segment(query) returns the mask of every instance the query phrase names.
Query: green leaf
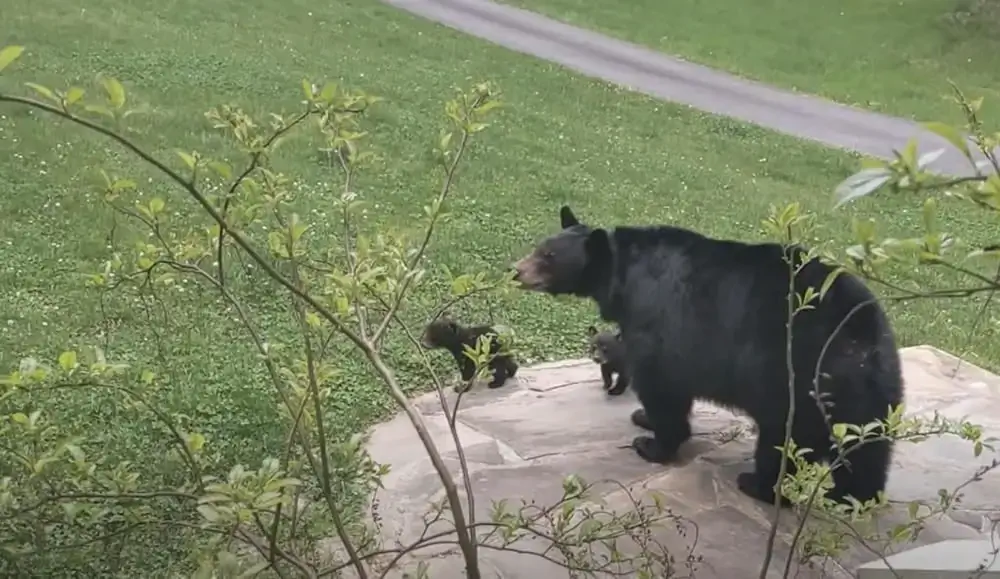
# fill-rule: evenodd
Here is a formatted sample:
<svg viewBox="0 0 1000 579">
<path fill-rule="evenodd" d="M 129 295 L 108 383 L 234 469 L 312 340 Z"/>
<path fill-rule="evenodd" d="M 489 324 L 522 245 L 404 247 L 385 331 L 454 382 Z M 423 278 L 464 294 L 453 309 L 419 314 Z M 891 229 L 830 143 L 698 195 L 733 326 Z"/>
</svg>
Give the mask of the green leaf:
<svg viewBox="0 0 1000 579">
<path fill-rule="evenodd" d="M 68 106 L 72 105 L 79 101 L 85 94 L 85 90 L 79 87 L 71 87 L 67 92 L 64 98 L 65 100 L 65 104 Z"/>
<path fill-rule="evenodd" d="M 453 137 L 454 133 L 450 131 L 447 131 L 442 134 L 439 145 L 441 150 L 444 151 L 448 150 Z"/>
<path fill-rule="evenodd" d="M 910 139 L 907 143 L 902 152 L 897 153 L 899 158 L 908 168 L 913 168 L 917 163 L 917 143 L 916 139 Z"/>
<path fill-rule="evenodd" d="M 296 223 L 291 226 L 291 231 L 290 233 L 293 243 L 298 242 L 304 232 L 308 229 L 308 225 L 303 224 L 299 223 Z"/>
<path fill-rule="evenodd" d="M 83 108 L 89 112 L 113 118 L 113 113 L 107 108 L 103 106 L 97 105 L 87 105 Z"/>
<path fill-rule="evenodd" d="M 221 518 L 219 512 L 214 508 L 208 505 L 198 505 L 197 510 L 201 516 L 209 522 L 216 522 Z"/>
<path fill-rule="evenodd" d="M 160 213 L 165 207 L 165 203 L 163 199 L 159 197 L 155 197 L 149 201 L 149 207 L 150 211 L 154 214 Z"/>
<path fill-rule="evenodd" d="M 203 447 L 205 443 L 206 439 L 202 434 L 198 433 L 191 433 L 187 438 L 186 442 L 188 449 L 192 452 L 199 452 Z"/>
<path fill-rule="evenodd" d="M 924 202 L 922 210 L 922 217 L 926 233 L 934 233 L 936 230 L 936 218 L 937 202 L 934 197 L 929 197 Z"/>
<path fill-rule="evenodd" d="M 111 105 L 116 109 L 121 109 L 125 103 L 126 97 L 124 88 L 118 80 L 112 77 L 102 77 L 101 82 Z"/>
<path fill-rule="evenodd" d="M 24 50 L 24 46 L 10 45 L 12 46 L 7 46 L 0 50 L 0 72 L 1 72 L 20 57 Z"/>
<path fill-rule="evenodd" d="M 24 84 L 42 96 L 52 101 L 58 102 L 58 98 L 57 98 L 52 90 L 39 84 L 29 82 Z"/>
<path fill-rule="evenodd" d="M 840 274 L 845 272 L 845 269 L 842 267 L 837 267 L 826 277 L 821 287 L 819 294 L 820 300 L 822 300 Z"/>
<path fill-rule="evenodd" d="M 853 200 L 870 194 L 889 182 L 892 177 L 892 171 L 886 167 L 878 167 L 862 170 L 847 178 L 836 187 L 835 194 L 838 198 L 835 209 Z"/>
<path fill-rule="evenodd" d="M 916 162 L 916 168 L 920 170 L 927 170 L 925 169 L 945 153 L 945 149 L 941 148 L 925 153 L 918 158 Z"/>
<path fill-rule="evenodd" d="M 966 158 L 972 159 L 968 144 L 966 140 L 960 133 L 957 128 L 947 124 L 939 122 L 930 122 L 923 125 L 926 129 L 934 133 L 948 141 L 948 142 L 961 151 Z"/>
<path fill-rule="evenodd" d="M 76 367 L 77 363 L 77 355 L 75 351 L 67 351 L 60 354 L 58 358 L 58 362 L 61 368 L 65 371 L 69 371 Z"/>
<path fill-rule="evenodd" d="M 12 421 L 18 424 L 27 424 L 28 418 L 26 414 L 18 412 L 11 415 L 10 418 Z"/>
<path fill-rule="evenodd" d="M 176 152 L 190 169 L 194 169 L 197 162 L 194 156 L 183 151 L 177 150 Z"/>
<path fill-rule="evenodd" d="M 843 423 L 837 423 L 832 426 L 832 432 L 836 440 L 842 440 L 846 436 L 847 432 L 847 424 Z"/>
<path fill-rule="evenodd" d="M 336 94 L 337 90 L 337 83 L 327 82 L 323 87 L 320 93 L 319 98 L 324 101 L 328 102 L 333 99 Z"/>
<path fill-rule="evenodd" d="M 278 257 L 288 257 L 287 246 L 286 248 L 285 237 L 280 231 L 271 231 L 268 235 L 268 245 L 271 252 Z"/>
<path fill-rule="evenodd" d="M 80 462 L 85 461 L 85 454 L 77 445 L 73 444 L 67 444 L 66 448 L 69 453 L 75 461 Z"/>
<path fill-rule="evenodd" d="M 476 111 L 481 114 L 488 112 L 493 109 L 502 106 L 500 102 L 501 101 L 493 100 L 492 101 L 488 101 L 478 107 L 477 107 Z"/>
<path fill-rule="evenodd" d="M 312 83 L 306 79 L 302 79 L 302 87 L 304 96 L 307 101 L 312 101 L 314 98 Z"/>
<path fill-rule="evenodd" d="M 215 171 L 218 175 L 227 180 L 232 177 L 232 171 L 231 167 L 227 164 L 223 162 L 213 161 L 208 163 L 209 168 Z"/>
</svg>

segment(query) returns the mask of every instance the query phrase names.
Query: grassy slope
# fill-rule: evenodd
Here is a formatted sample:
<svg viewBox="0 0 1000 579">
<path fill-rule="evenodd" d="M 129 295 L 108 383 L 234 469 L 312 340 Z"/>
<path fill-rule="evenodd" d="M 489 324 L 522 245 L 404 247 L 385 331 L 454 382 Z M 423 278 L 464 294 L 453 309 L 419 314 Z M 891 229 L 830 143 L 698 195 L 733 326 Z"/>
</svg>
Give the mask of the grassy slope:
<svg viewBox="0 0 1000 579">
<path fill-rule="evenodd" d="M 1000 69 L 1000 12 L 995 11 L 989 24 L 959 23 L 951 14 L 976 0 L 845 0 L 837 2 L 781 0 L 761 0 L 738 10 L 729 0 L 530 0 L 500 0 L 512 4 L 747 77 L 881 111 L 922 120 L 962 121 L 959 111 L 941 96 L 949 94 L 948 77 L 973 96 L 984 95 L 988 103 L 1000 101 L 1000 87 L 996 82 L 996 71 Z"/>
<path fill-rule="evenodd" d="M 850 214 L 879 215 L 891 233 L 918 222 L 919 214 L 907 201 L 886 196 L 834 214 L 829 191 L 855 165 L 847 156 L 744 125 L 687 111 L 578 77 L 556 67 L 482 43 L 375 3 L 353 0 L 333 4 L 296 0 L 281 4 L 259 0 L 90 2 L 85 10 L 70 2 L 7 0 L 0 38 L 31 47 L 16 70 L 0 79 L 4 91 L 25 80 L 89 83 L 96 73 L 110 73 L 126 81 L 132 97 L 155 107 L 141 140 L 166 157 L 174 146 L 216 151 L 222 145 L 206 126 L 201 113 L 214 104 L 233 101 L 258 111 L 296 108 L 301 77 L 338 80 L 388 98 L 371 119 L 375 145 L 390 162 L 359 180 L 359 193 L 376 204 L 383 224 L 401 224 L 417 216 L 436 184 L 424 155 L 442 123 L 442 104 L 453 86 L 488 77 L 505 90 L 506 111 L 473 148 L 452 201 L 453 219 L 432 245 L 430 260 L 459 271 L 506 268 L 534 239 L 557 228 L 558 205 L 569 201 L 581 216 L 598 224 L 672 222 L 722 236 L 755 239 L 769 205 L 797 201 L 821 214 L 816 238 L 846 244 Z M 155 366 L 168 381 L 170 410 L 190 415 L 220 457 L 220 470 L 238 461 L 255 465 L 281 441 L 271 391 L 233 320 L 207 297 L 193 298 L 165 326 L 148 324 L 141 310 L 119 299 L 106 320 L 97 295 L 83 287 L 78 272 L 93 270 L 107 257 L 108 216 L 95 201 L 92 173 L 97 166 L 134 167 L 105 142 L 16 109 L 0 109 L 0 367 L 11 368 L 22 355 L 54 356 L 64 348 L 104 342 L 110 358 L 157 363 L 156 329 L 169 364 Z M 490 308 L 515 330 L 529 360 L 581 354 L 585 327 L 596 318 L 591 304 L 521 294 L 502 304 L 474 304 L 467 316 L 485 319 Z M 162 453 L 145 420 L 110 414 L 105 400 L 76 398 L 65 406 L 65 419 L 106 432 L 110 446 L 143 462 Z M 345 357 L 331 404 L 339 434 L 355 431 L 384 415 L 389 405 L 364 368 Z M 931 342 L 955 351 L 965 345 L 963 332 L 976 312 L 970 304 L 945 309 L 925 304 L 893 310 L 903 343 Z M 280 167 L 300 183 L 302 210 L 322 221 L 328 175 L 304 145 Z M 276 339 L 288 330 L 286 314 L 264 287 L 255 309 Z M 395 358 L 405 382 L 415 388 L 426 383 L 412 354 L 398 349 Z M 986 323 L 971 348 L 982 358 L 999 360 L 993 325 Z M 983 223 L 956 221 L 959 231 L 974 237 L 985 232 Z M 438 296 L 428 289 L 412 304 L 416 313 Z M 171 203 L 185 202 L 173 191 Z"/>
</svg>

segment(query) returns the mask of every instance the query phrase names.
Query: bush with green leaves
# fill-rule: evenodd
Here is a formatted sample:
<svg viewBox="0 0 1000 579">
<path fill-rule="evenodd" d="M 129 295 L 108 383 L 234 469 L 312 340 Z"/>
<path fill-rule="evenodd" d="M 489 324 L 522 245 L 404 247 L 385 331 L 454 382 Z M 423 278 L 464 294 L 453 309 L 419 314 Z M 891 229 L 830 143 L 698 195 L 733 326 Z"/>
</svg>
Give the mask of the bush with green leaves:
<svg viewBox="0 0 1000 579">
<path fill-rule="evenodd" d="M 879 237 L 875 220 L 852 220 L 856 243 L 844 249 L 814 246 L 802 259 L 817 257 L 839 266 L 828 280 L 846 271 L 859 275 L 884 291 L 880 299 L 885 302 L 907 302 L 919 299 L 966 299 L 987 293 L 980 319 L 988 313 L 993 293 L 1000 289 L 1000 239 L 972 244 L 942 227 L 937 212 L 940 203 L 961 203 L 973 211 L 986 211 L 995 218 L 1000 210 L 1000 133 L 987 134 L 980 118 L 982 99 L 970 100 L 955 86 L 954 99 L 968 118 L 965 127 L 954 127 L 938 122 L 925 123 L 923 127 L 945 139 L 970 162 L 965 176 L 943 176 L 927 169 L 945 150 L 919 153 L 914 139 L 891 160 L 865 159 L 861 170 L 843 181 L 836 190 L 838 208 L 882 189 L 893 195 L 909 195 L 921 206 L 923 229 L 906 238 Z M 851 445 L 862 445 L 877 439 L 916 443 L 938 436 L 956 436 L 971 443 L 971 457 L 978 458 L 986 450 L 994 452 L 995 437 L 986 436 L 981 427 L 966 420 L 949 419 L 935 412 L 932 416 L 904 415 L 905 406 L 896 407 L 887 420 L 864 425 L 832 424 L 823 404 L 818 371 L 813 377 L 815 402 L 827 418 L 838 457 L 829 464 L 812 464 L 803 459 L 810 449 L 797 447 L 789 438 L 795 407 L 789 415 L 782 468 L 782 479 L 782 491 L 797 508 L 792 545 L 801 561 L 821 564 L 842 555 L 847 548 L 856 547 L 883 561 L 888 554 L 917 538 L 929 522 L 960 506 L 964 489 L 1000 466 L 996 457 L 970 470 L 968 478 L 952 489 L 939 489 L 937 497 L 907 503 L 905 521 L 885 527 L 877 522 L 892 507 L 886 495 L 865 503 L 838 504 L 825 496 L 832 486 L 832 471 L 850 466 Z M 808 225 L 815 216 L 801 212 L 798 204 L 775 209 L 764 225 L 772 237 L 790 245 L 808 237 Z M 810 289 L 800 296 L 789 290 L 788 319 L 814 306 L 830 285 Z M 912 281 L 907 287 L 890 281 L 885 272 L 890 268 L 910 270 Z M 776 506 L 766 559 L 759 576 L 765 576 L 782 511 Z M 803 263 L 788 261 L 793 277 Z M 783 576 L 789 576 L 792 558 L 786 562 Z M 788 343 L 794 340 L 789 323 Z M 841 322 L 846 323 L 857 308 Z"/>
<path fill-rule="evenodd" d="M 441 380 L 410 322 L 403 319 L 407 304 L 429 277 L 423 259 L 436 230 L 448 221 L 446 204 L 464 155 L 501 103 L 489 83 L 474 84 L 445 103 L 446 128 L 441 131 L 434 152 L 442 184 L 423 208 L 424 221 L 411 231 L 364 224 L 359 215 L 369 209 L 353 185 L 357 173 L 371 167 L 377 155 L 365 147 L 366 114 L 380 99 L 331 84 L 302 83 L 302 109 L 292 114 L 252 115 L 237 106 L 222 105 L 206 113 L 207 122 L 230 139 L 244 159 L 237 162 L 195 150 L 176 149 L 173 160 L 160 159 L 132 137 L 129 122 L 145 108 L 130 101 L 121 82 L 101 76 L 97 94 L 75 85 L 61 89 L 28 83 L 35 96 L 0 93 L 0 103 L 45 113 L 108 139 L 170 184 L 170 193 L 148 194 L 137 178 L 99 168 L 103 204 L 114 217 L 108 260 L 81 280 L 103 296 L 131 292 L 133 307 L 180 312 L 195 291 L 233 318 L 241 337 L 256 353 L 262 371 L 246 370 L 246 380 L 268 382 L 284 433 L 279 452 L 252 465 L 223 463 L 192 417 L 169 410 L 170 383 L 159 374 L 171 364 L 170 353 L 128 364 L 108 359 L 102 347 L 60 353 L 51 360 L 27 358 L 0 382 L 0 574 L 7 576 L 67 576 L 326 577 L 349 571 L 359 578 L 382 577 L 416 561 L 410 555 L 428 546 L 454 545 L 464 559 L 467 577 L 480 578 L 479 553 L 484 549 L 518 551 L 551 559 L 574 573 L 608 572 L 651 577 L 669 575 L 678 558 L 647 539 L 651 528 L 672 517 L 657 500 L 636 501 L 631 512 L 610 512 L 589 500 L 591 485 L 572 476 L 563 481 L 564 496 L 553 505 L 497 503 L 489 520 L 477 522 L 470 476 L 454 422 L 461 396 L 450 406 Z M 364 509 L 390 465 L 376 464 L 366 452 L 362 434 L 335 437 L 334 378 L 347 356 L 360 357 L 396 406 L 407 416 L 441 480 L 445 499 L 428 512 L 426 529 L 412 545 L 384 545 L 376 518 Z M 275 150 L 292 135 L 313 140 L 342 185 L 326 192 L 335 224 L 307 220 L 298 208 L 289 177 L 277 167 Z M 393 332 L 419 357 L 448 417 L 461 468 L 460 481 L 449 470 L 422 417 L 405 393 L 415 386 L 401 384 L 385 343 Z M 75 400 L 103 391 L 114 421 L 145 425 L 152 446 L 162 448 L 163 456 L 119 456 L 113 430 L 83 433 L 61 418 Z M 460 301 L 510 290 L 511 276 L 472 272 L 445 279 L 451 290 L 431 318 Z M 490 357 L 485 339 L 468 353 L 483 375 Z M 285 335 L 276 328 L 274 302 L 281 302 L 295 332 Z M 21 57 L 22 46 L 0 49 L 0 72 Z M 150 553 L 165 553 L 167 569 L 143 567 Z M 631 537 L 644 547 L 627 555 L 614 545 Z M 548 545 L 530 550 L 520 545 L 541 538 Z M 426 564 L 417 562 L 416 576 L 427 574 Z"/>
</svg>

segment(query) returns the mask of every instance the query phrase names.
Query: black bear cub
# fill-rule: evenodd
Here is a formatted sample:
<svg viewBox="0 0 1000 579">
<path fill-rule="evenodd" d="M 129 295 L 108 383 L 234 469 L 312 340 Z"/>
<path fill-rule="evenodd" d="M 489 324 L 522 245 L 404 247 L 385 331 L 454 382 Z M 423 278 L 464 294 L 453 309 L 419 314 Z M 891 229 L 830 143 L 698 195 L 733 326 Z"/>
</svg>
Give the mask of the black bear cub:
<svg viewBox="0 0 1000 579">
<path fill-rule="evenodd" d="M 481 326 L 465 327 L 445 315 L 426 326 L 421 340 L 424 347 L 430 349 L 442 348 L 450 352 L 456 361 L 463 381 L 468 382 L 474 377 L 476 369 L 474 361 L 465 354 L 465 347 L 476 349 L 477 342 L 481 336 L 490 335 L 490 352 L 492 358 L 488 365 L 492 373 L 492 378 L 488 385 L 489 389 L 503 386 L 507 379 L 515 376 L 519 367 L 513 354 L 501 351 L 501 344 L 495 329 L 490 326 Z"/>
<path fill-rule="evenodd" d="M 654 434 L 634 438 L 633 449 L 651 463 L 674 460 L 680 445 L 692 436 L 689 417 L 694 399 L 702 399 L 747 413 L 758 428 L 754 471 L 740 474 L 736 482 L 742 493 L 773 504 L 782 455 L 775 447 L 783 445 L 789 405 L 789 375 L 786 358 L 787 313 L 790 283 L 799 296 L 809 287 L 818 292 L 835 268 L 815 258 L 803 264 L 791 280 L 790 255 L 800 266 L 806 250 L 773 243 L 754 244 L 711 238 L 689 230 L 668 226 L 597 228 L 579 222 L 569 207 L 561 208 L 561 231 L 541 241 L 533 251 L 515 264 L 516 278 L 524 290 L 584 297 L 595 301 L 603 320 L 616 323 L 621 330 L 631 384 L 643 407 L 631 419 Z M 791 360 L 795 409 L 792 437 L 798 448 L 814 449 L 806 458 L 813 461 L 829 461 L 837 456 L 831 444 L 829 426 L 816 400 L 821 398 L 831 423 L 865 424 L 886 418 L 890 410 L 903 403 L 903 380 L 894 334 L 883 309 L 861 279 L 845 273 L 834 278 L 824 296 L 793 317 Z M 888 440 L 873 440 L 849 449 L 845 465 L 834 470 L 830 498 L 843 501 L 849 496 L 865 502 L 885 490 L 893 448 Z"/>
<path fill-rule="evenodd" d="M 587 328 L 588 337 L 589 355 L 594 362 L 600 365 L 605 390 L 609 395 L 616 396 L 621 394 L 627 389 L 629 381 L 625 363 L 625 354 L 620 332 L 600 331 L 592 325 Z M 617 380 L 612 387 L 614 374 L 618 374 Z"/>
</svg>

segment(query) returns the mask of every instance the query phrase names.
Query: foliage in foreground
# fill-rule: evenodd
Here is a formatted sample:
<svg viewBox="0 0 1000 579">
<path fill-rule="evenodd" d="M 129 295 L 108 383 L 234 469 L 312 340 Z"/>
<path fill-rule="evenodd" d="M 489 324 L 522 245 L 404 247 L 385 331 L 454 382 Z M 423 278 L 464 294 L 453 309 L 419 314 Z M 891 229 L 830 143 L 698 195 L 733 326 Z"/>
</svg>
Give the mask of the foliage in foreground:
<svg viewBox="0 0 1000 579">
<path fill-rule="evenodd" d="M 587 501 L 590 485 L 571 476 L 564 483 L 564 497 L 552 506 L 495 504 L 489 521 L 477 521 L 468 470 L 461 452 L 462 480 L 456 482 L 382 349 L 393 329 L 405 335 L 434 379 L 458 449 L 454 418 L 462 396 L 451 406 L 425 352 L 399 314 L 426 276 L 422 261 L 436 228 L 447 220 L 446 202 L 464 154 L 499 102 L 491 86 L 479 83 L 445 104 L 449 126 L 440 133 L 435 154 L 442 171 L 441 187 L 424 208 L 422 231 L 363 230 L 357 215 L 366 207 L 353 188 L 356 173 L 370 166 L 375 153 L 364 149 L 362 118 L 380 99 L 327 84 L 318 87 L 304 81 L 302 111 L 260 120 L 231 105 L 218 107 L 205 115 L 213 127 L 229 135 L 247 160 L 240 166 L 193 151 L 177 150 L 174 162 L 160 161 L 127 136 L 127 121 L 139 111 L 116 78 L 101 78 L 102 99 L 93 99 L 79 86 L 61 90 L 30 84 L 37 99 L 4 95 L 0 99 L 47 112 L 107 137 L 164 175 L 183 196 L 144 196 L 135 179 L 102 171 L 104 203 L 116 216 L 115 247 L 103 269 L 85 280 L 99 292 L 129 291 L 160 308 L 184 281 L 195 281 L 241 323 L 243 335 L 257 351 L 275 395 L 275 410 L 288 426 L 283 452 L 254 466 L 220 464 L 195 423 L 163 410 L 153 401 L 162 385 L 151 361 L 136 368 L 106 360 L 102 351 L 66 352 L 50 363 L 27 358 L 3 383 L 5 452 L 12 466 L 3 475 L 3 565 L 16 574 L 47 576 L 66 566 L 95 574 L 128 573 L 113 552 L 139 562 L 138 548 L 171 543 L 188 558 L 177 567 L 198 577 L 258 575 L 324 577 L 349 567 L 360 577 L 379 576 L 400 566 L 407 554 L 429 545 L 455 544 L 465 558 L 468 577 L 480 577 L 477 552 L 486 549 L 520 550 L 521 544 L 543 538 L 550 544 L 536 554 L 581 571 L 607 570 L 658 577 L 680 564 L 643 534 L 654 523 L 670 517 L 659 500 L 636 501 L 631 512 L 614 513 Z M 347 343 L 362 355 L 396 404 L 406 413 L 440 477 L 446 500 L 430 509 L 423 532 L 400 546 L 384 545 L 357 503 L 373 493 L 388 467 L 374 463 L 364 449 L 361 435 L 336 443 L 329 436 L 331 377 L 339 371 L 331 342 Z M 126 461 L 114 461 L 102 452 L 102 436 L 83 438 L 49 417 L 59 391 L 111 390 L 125 420 L 152 420 L 167 451 L 156 478 Z M 273 153 L 286 137 L 309 129 L 343 185 L 329 200 L 339 218 L 339 231 L 326 232 L 297 213 L 289 178 L 272 165 Z M 262 324 L 252 292 L 264 283 L 281 290 L 298 330 L 297 339 L 279 343 Z M 507 290 L 509 280 L 470 272 L 449 280 L 452 293 L 445 307 L 468 297 Z M 636 555 L 620 552 L 615 542 L 632 537 L 642 547 Z M 489 356 L 485 340 L 469 355 L 484 369 Z M 7 47 L 0 57 L 0 70 L 21 55 L 20 47 Z M 322 553 L 332 534 L 344 556 Z"/>
<path fill-rule="evenodd" d="M 404 334 L 432 377 L 458 449 L 455 419 L 465 388 L 449 403 L 441 380 L 400 312 L 428 276 L 422 260 L 437 228 L 447 221 L 446 204 L 463 156 L 500 102 L 489 84 L 477 84 L 445 104 L 449 125 L 439 136 L 435 153 L 441 172 L 441 187 L 423 209 L 424 224 L 418 232 L 365 230 L 357 216 L 366 206 L 353 187 L 357 172 L 371 167 L 375 152 L 365 149 L 363 118 L 379 99 L 329 84 L 318 87 L 304 81 L 302 111 L 258 119 L 233 106 L 220 106 L 206 115 L 212 126 L 228 135 L 245 157 L 241 164 L 184 149 L 170 162 L 156 158 L 127 135 L 128 119 L 137 113 L 117 79 L 101 78 L 102 99 L 74 86 L 61 90 L 30 84 L 36 98 L 0 94 L 0 100 L 45 112 L 105 136 L 166 177 L 178 195 L 145 195 L 135 179 L 102 171 L 104 204 L 116 217 L 115 245 L 102 271 L 90 273 L 85 280 L 98 292 L 133 292 L 143 304 L 170 308 L 184 282 L 193 282 L 239 322 L 243 337 L 255 349 L 274 394 L 274 409 L 287 427 L 282 452 L 253 466 L 220 464 L 195 422 L 166 410 L 156 402 L 166 386 L 155 369 L 170 360 L 129 365 L 106 359 L 101 349 L 62 352 L 54 361 L 27 359 L 4 380 L 0 398 L 0 457 L 0 571 L 15 576 L 55 576 L 70 569 L 97 575 L 136 573 L 144 548 L 177 549 L 176 572 L 198 577 L 326 577 L 348 569 L 360 577 L 380 577 L 412 561 L 409 554 L 429 546 L 451 545 L 463 555 L 468 577 L 480 577 L 480 552 L 500 549 L 548 558 L 575 575 L 611 574 L 644 577 L 696 574 L 698 559 L 694 544 L 684 553 L 669 552 L 655 537 L 671 526 L 683 535 L 687 522 L 666 510 L 659 495 L 630 499 L 630 511 L 612 511 L 591 500 L 589 484 L 572 475 L 563 482 L 563 496 L 551 505 L 495 503 L 488 521 L 477 521 L 468 468 L 462 455 L 459 481 L 449 472 L 418 411 L 407 398 L 383 347 L 390 331 Z M 428 510 L 425 526 L 414 539 L 390 546 L 378 532 L 378 521 L 357 506 L 374 492 L 389 467 L 372 461 L 359 434 L 343 442 L 329 438 L 331 379 L 339 370 L 333 343 L 347 344 L 363 357 L 386 391 L 409 418 L 441 480 L 445 498 Z M 910 506 L 910 522 L 885 536 L 862 528 L 888 505 L 882 500 L 849 509 L 824 500 L 832 465 L 812 468 L 801 461 L 802 450 L 786 445 L 790 459 L 799 469 L 785 479 L 784 490 L 800 507 L 795 541 L 804 560 L 833 558 L 853 541 L 894 543 L 917 537 L 926 519 L 957 504 L 959 491 L 943 491 L 939 504 Z M 149 422 L 166 452 L 153 469 L 111 456 L 101 435 L 84 437 L 52 418 L 55 408 L 93 391 L 110 392 L 120 420 Z M 328 195 L 339 219 L 334 232 L 297 214 L 290 181 L 273 163 L 273 150 L 296 131 L 314 138 L 343 185 Z M 965 422 L 904 417 L 901 410 L 886 423 L 854 428 L 831 424 L 838 449 L 853 439 L 885 436 L 908 441 L 949 433 L 972 441 L 976 455 L 989 445 L 978 428 Z M 274 340 L 254 298 L 262 285 L 287 301 L 297 333 L 293 340 Z M 468 272 L 451 279 L 448 303 L 510 289 L 509 279 Z M 930 178 L 908 163 L 916 154 L 909 150 L 877 177 L 902 188 L 928 185 Z M 887 250 L 876 251 L 873 233 L 848 252 L 853 260 L 845 265 L 870 276 L 881 260 L 900 259 Z M 768 224 L 773 234 L 793 242 L 809 217 L 791 206 L 775 211 Z M 956 183 L 975 188 L 968 196 L 982 206 L 986 187 L 1000 199 L 995 175 Z M 791 317 L 823 295 L 820 288 L 806 296 L 789 296 Z M 922 237 L 923 254 L 952 247 L 930 232 Z M 20 56 L 20 46 L 0 50 L 0 72 Z M 766 573 L 781 513 L 777 508 L 761 577 Z M 807 527 L 810 513 L 824 515 L 834 526 Z M 483 344 L 469 355 L 484 369 L 489 356 Z M 413 573 L 427 574 L 422 562 Z"/>
</svg>

